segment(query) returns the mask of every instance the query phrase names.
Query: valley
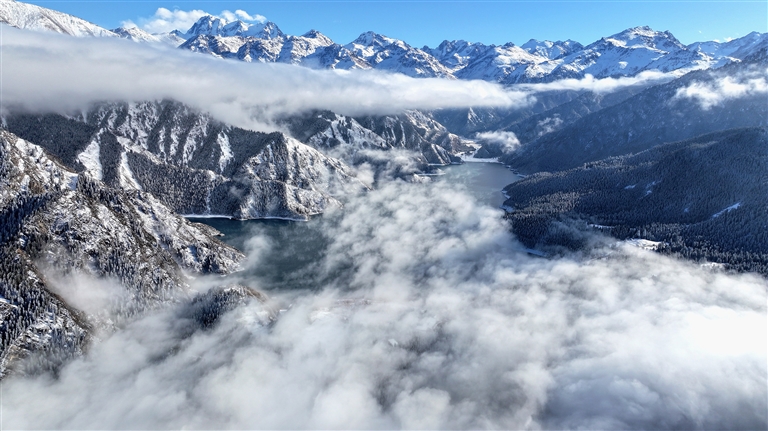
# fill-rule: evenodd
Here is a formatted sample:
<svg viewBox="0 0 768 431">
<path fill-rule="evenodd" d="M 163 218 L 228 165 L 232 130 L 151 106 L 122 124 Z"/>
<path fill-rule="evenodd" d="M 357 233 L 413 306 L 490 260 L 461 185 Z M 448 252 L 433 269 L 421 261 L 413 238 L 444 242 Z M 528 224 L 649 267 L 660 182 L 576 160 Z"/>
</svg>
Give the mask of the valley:
<svg viewBox="0 0 768 431">
<path fill-rule="evenodd" d="M 243 12 L 213 15 L 197 11 L 191 27 L 153 33 L 128 25 L 110 30 L 59 11 L 12 0 L 0 0 L 2 67 L 0 129 L 0 426 L 15 429 L 383 429 L 764 429 L 768 421 L 766 381 L 768 349 L 768 33 L 753 32 L 725 41 L 680 42 L 672 33 L 638 25 L 589 43 L 532 39 L 521 45 L 445 40 L 432 49 L 367 30 L 349 43 L 336 42 L 317 30 L 290 36 L 269 20 Z"/>
</svg>

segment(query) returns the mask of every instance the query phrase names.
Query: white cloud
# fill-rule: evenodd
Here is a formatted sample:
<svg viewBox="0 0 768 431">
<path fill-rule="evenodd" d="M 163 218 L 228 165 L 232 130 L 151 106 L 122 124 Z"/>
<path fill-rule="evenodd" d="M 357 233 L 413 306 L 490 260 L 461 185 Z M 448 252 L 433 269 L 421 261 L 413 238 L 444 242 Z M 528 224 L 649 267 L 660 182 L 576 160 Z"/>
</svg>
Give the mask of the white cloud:
<svg viewBox="0 0 768 431">
<path fill-rule="evenodd" d="M 513 132 L 503 131 L 494 131 L 490 132 L 483 132 L 475 134 L 475 139 L 488 142 L 498 146 L 506 153 L 512 152 L 520 146 L 520 142 Z"/>
<path fill-rule="evenodd" d="M 702 109 L 707 110 L 715 106 L 719 105 L 723 102 L 729 100 L 751 97 L 764 94 L 768 94 L 768 82 L 766 78 L 768 71 L 764 69 L 753 73 L 744 73 L 737 76 L 724 76 L 708 81 L 696 81 L 683 88 L 679 88 L 676 92 L 673 100 L 686 99 L 692 99 L 696 101 Z"/>
<path fill-rule="evenodd" d="M 593 76 L 588 74 L 583 78 L 577 79 L 573 78 L 565 79 L 547 83 L 531 84 L 520 84 L 515 87 L 521 90 L 535 92 L 558 91 L 568 90 L 581 91 L 585 90 L 600 93 L 609 93 L 625 87 L 640 85 L 648 85 L 662 83 L 679 77 L 680 73 L 674 72 L 667 73 L 655 71 L 644 71 L 632 77 L 606 78 L 602 78 L 598 79 Z"/>
<path fill-rule="evenodd" d="M 395 182 L 350 201 L 345 208 L 312 222 L 330 243 L 311 275 L 319 290 L 271 292 L 275 305 L 286 310 L 268 327 L 258 317 L 263 307 L 255 302 L 226 314 L 214 329 L 188 333 L 189 324 L 174 307 L 138 320 L 91 348 L 87 356 L 65 367 L 57 378 L 10 378 L 4 382 L 4 426 L 11 428 L 149 428 L 332 429 L 411 428 L 600 429 L 653 428 L 766 429 L 766 338 L 766 280 L 755 276 L 714 273 L 689 264 L 630 247 L 605 250 L 600 259 L 538 259 L 522 254 L 497 210 L 476 204 L 452 184 L 405 184 Z"/>
<path fill-rule="evenodd" d="M 537 123 L 538 133 L 537 131 L 537 136 L 542 136 L 546 134 L 551 133 L 559 129 L 562 124 L 563 124 L 563 120 L 557 114 L 552 117 L 548 117 L 542 120 Z"/>
<path fill-rule="evenodd" d="M 175 30 L 185 32 L 200 18 L 210 14 L 202 10 L 196 10 L 184 11 L 177 9 L 171 10 L 161 7 L 158 8 L 153 16 L 148 18 L 139 18 L 138 23 L 141 28 L 151 33 L 166 33 Z"/>
<path fill-rule="evenodd" d="M 235 12 L 236 17 L 241 20 L 246 21 L 255 22 L 259 22 L 264 23 L 267 19 L 263 16 L 258 14 L 252 15 L 249 14 L 245 11 L 237 9 Z"/>
<path fill-rule="evenodd" d="M 234 12 L 225 10 L 218 14 L 209 13 L 198 9 L 186 11 L 178 9 L 171 10 L 161 7 L 156 10 L 153 16 L 146 18 L 140 18 L 138 21 L 138 26 L 151 33 L 166 33 L 175 30 L 185 32 L 195 24 L 201 17 L 209 15 L 220 18 L 228 22 L 239 20 L 253 22 L 265 22 L 267 17 L 257 14 L 252 15 L 243 10 L 238 9 Z M 130 21 L 124 22 L 135 25 Z"/>
<path fill-rule="evenodd" d="M 238 126 L 264 130 L 275 117 L 315 109 L 327 109 L 343 114 L 385 114 L 401 112 L 406 109 L 429 109 L 478 106 L 523 106 L 530 102 L 527 94 L 506 89 L 499 85 L 482 81 L 464 81 L 441 79 L 419 79 L 373 71 L 337 71 L 315 70 L 283 64 L 254 64 L 236 61 L 228 61 L 172 48 L 131 43 L 122 40 L 73 38 L 53 34 L 26 32 L 9 28 L 4 31 L 3 48 L 3 96 L 6 106 L 17 105 L 36 110 L 77 111 L 96 101 L 141 101 L 170 98 L 210 113 L 216 118 Z"/>
</svg>

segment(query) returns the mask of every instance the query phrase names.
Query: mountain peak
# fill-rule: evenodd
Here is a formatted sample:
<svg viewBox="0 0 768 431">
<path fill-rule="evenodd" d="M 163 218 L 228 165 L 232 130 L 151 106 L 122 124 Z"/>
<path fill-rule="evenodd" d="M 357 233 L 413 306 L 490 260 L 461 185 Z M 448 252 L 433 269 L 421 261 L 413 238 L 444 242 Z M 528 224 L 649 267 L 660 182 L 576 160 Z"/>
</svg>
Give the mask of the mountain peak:
<svg viewBox="0 0 768 431">
<path fill-rule="evenodd" d="M 229 22 L 221 18 L 207 15 L 200 18 L 186 33 L 174 32 L 174 34 L 188 39 L 198 35 L 255 37 L 265 39 L 271 39 L 285 36 L 275 23 L 269 21 L 256 23 L 247 23 L 240 20 Z"/>
<path fill-rule="evenodd" d="M 368 31 L 361 34 L 358 38 L 354 40 L 351 44 L 355 45 L 372 46 L 387 46 L 401 41 L 376 33 L 372 31 Z"/>
<path fill-rule="evenodd" d="M 657 49 L 663 51 L 672 51 L 680 49 L 685 49 L 685 46 L 681 43 L 668 31 L 661 32 L 654 30 L 648 26 L 644 25 L 630 28 L 608 37 L 603 38 L 597 43 L 608 43 L 617 46 L 627 48 L 646 48 Z"/>
<path fill-rule="evenodd" d="M 535 39 L 531 39 L 520 47 L 530 53 L 552 59 L 565 55 L 584 48 L 581 44 L 572 40 L 568 39 L 565 41 L 557 41 L 555 42 L 547 40 L 541 41 Z"/>
<path fill-rule="evenodd" d="M 161 40 L 159 38 L 137 27 L 121 27 L 110 30 L 122 38 L 130 40 L 137 42 L 157 42 Z"/>
</svg>

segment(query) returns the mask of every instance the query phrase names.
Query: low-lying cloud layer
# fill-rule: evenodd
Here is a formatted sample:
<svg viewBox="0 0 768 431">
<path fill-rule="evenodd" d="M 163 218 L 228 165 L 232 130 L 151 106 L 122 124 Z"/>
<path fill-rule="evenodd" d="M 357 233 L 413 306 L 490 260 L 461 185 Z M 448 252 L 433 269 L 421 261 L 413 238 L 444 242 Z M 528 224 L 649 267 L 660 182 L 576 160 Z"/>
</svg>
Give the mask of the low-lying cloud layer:
<svg viewBox="0 0 768 431">
<path fill-rule="evenodd" d="M 441 79 L 417 79 L 398 74 L 390 74 L 373 71 L 348 71 L 316 70 L 284 64 L 253 64 L 236 61 L 225 61 L 208 56 L 160 46 L 150 46 L 122 40 L 100 39 L 81 39 L 52 34 L 29 32 L 3 27 L 2 95 L 4 106 L 21 106 L 32 110 L 77 111 L 96 101 L 141 101 L 170 98 L 210 113 L 219 119 L 238 126 L 254 129 L 270 128 L 272 120 L 281 116 L 317 109 L 326 109 L 346 115 L 399 113 L 407 109 L 432 109 L 458 107 L 523 106 L 529 104 L 529 96 L 525 93 L 505 89 L 499 85 L 482 81 L 465 81 Z"/>
<path fill-rule="evenodd" d="M 501 148 L 505 152 L 511 152 L 515 150 L 520 146 L 520 142 L 517 137 L 513 132 L 503 131 L 494 131 L 490 132 L 484 132 L 475 134 L 475 139 L 493 144 Z"/>
<path fill-rule="evenodd" d="M 324 257 L 314 269 L 319 291 L 271 292 L 274 307 L 284 309 L 275 323 L 266 324 L 262 305 L 255 302 L 228 313 L 214 329 L 188 334 L 187 323 L 172 309 L 143 318 L 92 347 L 87 357 L 71 363 L 57 378 L 11 379 L 4 382 L 3 425 L 9 428 L 103 428 L 363 429 L 378 428 L 440 429 L 447 428 L 568 429 L 683 428 L 764 429 L 766 425 L 766 281 L 752 275 L 724 275 L 648 252 L 625 247 L 607 248 L 589 258 L 538 259 L 523 254 L 496 209 L 478 205 L 450 184 L 406 184 L 395 182 L 350 201 L 345 208 L 314 222 L 330 241 Z M 251 242 L 258 250 L 269 244 L 257 237 Z"/>
<path fill-rule="evenodd" d="M 221 121 L 253 130 L 276 130 L 275 119 L 316 109 L 325 109 L 345 115 L 380 114 L 396 114 L 408 109 L 428 110 L 445 108 L 492 107 L 517 108 L 527 106 L 535 100 L 535 93 L 564 90 L 610 92 L 627 86 L 646 85 L 674 78 L 671 74 L 644 72 L 634 77 L 596 79 L 591 76 L 539 84 L 524 84 L 506 87 L 486 81 L 412 78 L 402 75 L 369 70 L 362 71 L 318 70 L 284 64 L 245 63 L 234 60 L 227 61 L 165 46 L 153 46 L 108 38 L 75 38 L 54 34 L 24 31 L 4 26 L 2 42 L 2 108 L 23 108 L 31 110 L 71 113 L 87 109 L 93 102 L 112 101 L 143 101 L 170 98 L 211 114 Z M 192 19 L 204 11 L 190 11 L 180 18 L 175 12 L 159 11 L 159 16 L 172 22 L 178 19 Z M 231 17 L 259 19 L 237 10 Z"/>
<path fill-rule="evenodd" d="M 680 76 L 680 73 L 674 72 L 666 73 L 654 70 L 641 72 L 634 76 L 620 77 L 596 78 L 592 75 L 587 74 L 584 78 L 569 78 L 547 83 L 527 84 L 521 84 L 516 87 L 522 91 L 539 92 L 571 90 L 572 91 L 589 91 L 597 93 L 610 93 L 625 87 L 655 85 L 672 80 Z"/>
<path fill-rule="evenodd" d="M 768 94 L 768 70 L 763 69 L 757 72 L 749 73 L 743 73 L 736 76 L 726 76 L 707 82 L 694 82 L 686 87 L 678 89 L 675 95 L 675 99 L 692 99 L 696 101 L 702 109 L 707 110 L 724 102 L 730 100 L 751 97 Z"/>
</svg>

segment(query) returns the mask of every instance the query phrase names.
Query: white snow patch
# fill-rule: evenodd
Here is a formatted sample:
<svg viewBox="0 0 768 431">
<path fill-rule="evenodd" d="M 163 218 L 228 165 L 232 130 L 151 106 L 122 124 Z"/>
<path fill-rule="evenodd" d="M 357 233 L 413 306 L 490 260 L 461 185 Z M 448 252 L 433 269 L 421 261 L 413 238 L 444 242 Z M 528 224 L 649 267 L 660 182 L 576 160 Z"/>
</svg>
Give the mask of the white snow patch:
<svg viewBox="0 0 768 431">
<path fill-rule="evenodd" d="M 716 218 L 722 215 L 727 212 L 729 212 L 738 208 L 741 206 L 741 202 L 739 202 L 726 208 L 718 212 L 712 216 L 712 219 Z"/>
<path fill-rule="evenodd" d="M 96 179 L 100 181 L 102 180 L 103 176 L 102 168 L 100 160 L 100 146 L 97 139 L 93 139 L 83 152 L 78 155 L 78 159 L 85 167 L 88 172 Z"/>
<path fill-rule="evenodd" d="M 220 172 L 223 172 L 225 168 L 234 155 L 231 149 L 230 143 L 227 135 L 222 132 L 218 135 L 217 139 L 217 143 L 221 151 L 221 155 L 219 161 L 219 166 Z"/>
<path fill-rule="evenodd" d="M 142 188 L 138 182 L 133 175 L 128 162 L 127 156 L 127 152 L 123 152 L 121 155 L 121 161 L 119 167 L 119 180 L 121 187 L 125 189 L 129 189 L 142 190 Z"/>
<path fill-rule="evenodd" d="M 627 244 L 639 248 L 646 250 L 654 251 L 658 249 L 662 242 L 653 241 L 645 239 L 638 238 L 636 239 L 629 239 L 624 242 Z"/>
</svg>

